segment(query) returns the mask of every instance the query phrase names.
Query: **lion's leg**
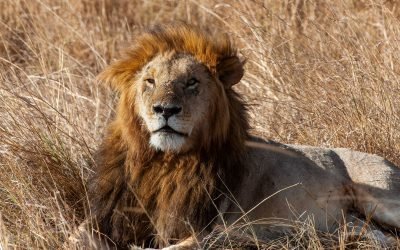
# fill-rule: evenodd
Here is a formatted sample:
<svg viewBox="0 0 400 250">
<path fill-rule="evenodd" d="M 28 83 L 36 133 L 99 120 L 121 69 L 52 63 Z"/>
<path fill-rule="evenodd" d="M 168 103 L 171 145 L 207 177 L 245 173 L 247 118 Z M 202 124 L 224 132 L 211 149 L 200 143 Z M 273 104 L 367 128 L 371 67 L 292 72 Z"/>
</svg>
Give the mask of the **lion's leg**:
<svg viewBox="0 0 400 250">
<path fill-rule="evenodd" d="M 359 211 L 359 212 L 364 214 L 367 219 L 371 219 L 383 226 L 400 229 L 400 189 L 394 190 L 390 189 L 386 190 L 369 186 L 365 184 L 356 184 L 354 188 L 355 200 L 355 206 Z M 396 195 L 390 191 L 394 191 L 398 194 Z"/>
<path fill-rule="evenodd" d="M 375 155 L 358 152 L 344 149 L 336 149 L 335 151 L 343 161 L 345 165 L 349 175 L 353 182 L 354 199 L 355 205 L 359 212 L 365 215 L 367 219 L 372 219 L 381 225 L 390 228 L 396 228 L 400 229 L 400 169 L 395 166 L 383 158 Z"/>
<path fill-rule="evenodd" d="M 345 224 L 346 229 L 343 235 L 351 239 L 370 239 L 375 241 L 381 245 L 379 246 L 386 247 L 395 246 L 397 241 L 395 237 L 389 233 L 383 231 L 379 228 L 372 224 L 367 220 L 359 218 L 358 214 L 349 213 L 346 218 L 346 226 Z"/>
<path fill-rule="evenodd" d="M 197 241 L 196 237 L 191 236 L 182 241 L 177 244 L 162 248 L 164 250 L 183 250 L 200 249 L 199 243 Z M 131 245 L 130 250 L 135 250 L 144 249 L 136 246 L 132 246 Z M 146 248 L 143 250 L 156 250 L 153 248 Z"/>
<path fill-rule="evenodd" d="M 92 227 L 89 221 L 83 221 L 79 226 L 64 244 L 63 249 L 90 249 L 107 250 L 116 249 L 116 246 L 109 243 L 112 241 L 106 240 L 106 237 L 96 230 L 92 228 Z"/>
<path fill-rule="evenodd" d="M 190 236 L 192 237 L 187 238 L 179 243 L 174 245 L 173 245 L 163 248 L 165 250 L 184 250 L 195 249 L 199 249 L 199 245 L 197 241 L 196 237 Z"/>
</svg>

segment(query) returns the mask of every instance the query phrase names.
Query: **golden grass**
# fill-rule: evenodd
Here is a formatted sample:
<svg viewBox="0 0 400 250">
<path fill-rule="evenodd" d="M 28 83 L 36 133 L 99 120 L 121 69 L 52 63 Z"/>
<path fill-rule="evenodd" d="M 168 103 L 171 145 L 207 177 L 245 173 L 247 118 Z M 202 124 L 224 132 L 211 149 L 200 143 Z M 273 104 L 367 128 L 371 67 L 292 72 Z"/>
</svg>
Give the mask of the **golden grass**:
<svg viewBox="0 0 400 250">
<path fill-rule="evenodd" d="M 0 223 L 0 245 L 4 248 L 29 249 L 34 248 L 53 249 L 62 247 L 64 241 L 82 219 L 86 210 L 85 181 L 91 170 L 92 155 L 101 139 L 106 125 L 112 115 L 115 96 L 102 86 L 96 85 L 94 78 L 144 26 L 178 20 L 182 20 L 205 26 L 209 29 L 229 33 L 237 43 L 243 56 L 247 58 L 246 75 L 238 88 L 250 104 L 254 133 L 286 143 L 295 143 L 334 147 L 347 147 L 384 156 L 400 166 L 400 5 L 395 1 L 349 0 L 325 1 L 283 0 L 196 1 L 96 0 L 1 0 L 0 5 Z M 376 243 L 366 240 L 348 240 L 345 231 L 326 236 L 319 234 L 306 225 L 299 225 L 294 235 L 266 244 L 262 248 L 371 248 Z"/>
</svg>

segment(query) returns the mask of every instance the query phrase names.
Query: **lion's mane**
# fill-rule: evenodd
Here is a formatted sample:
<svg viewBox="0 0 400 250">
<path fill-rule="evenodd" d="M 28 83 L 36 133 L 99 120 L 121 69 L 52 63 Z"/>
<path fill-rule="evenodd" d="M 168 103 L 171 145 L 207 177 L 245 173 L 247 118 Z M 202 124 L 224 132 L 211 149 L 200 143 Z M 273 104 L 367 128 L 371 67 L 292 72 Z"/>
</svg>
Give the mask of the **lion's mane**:
<svg viewBox="0 0 400 250">
<path fill-rule="evenodd" d="M 228 193 L 240 179 L 244 171 L 242 163 L 245 152 L 245 141 L 248 136 L 248 124 L 245 106 L 235 91 L 229 86 L 224 85 L 225 78 L 229 78 L 231 73 L 243 74 L 242 64 L 238 59 L 236 51 L 227 36 L 209 34 L 187 25 L 182 24 L 155 28 L 139 36 L 127 50 L 121 59 L 110 66 L 99 75 L 100 80 L 108 83 L 119 92 L 120 96 L 115 119 L 109 126 L 104 140 L 97 153 L 95 173 L 89 182 L 89 192 L 91 204 L 91 212 L 101 232 L 108 236 L 121 247 L 133 244 L 154 247 L 163 246 L 210 227 L 212 221 L 216 218 L 218 207 L 222 199 L 221 193 Z M 157 151 L 149 146 L 149 133 L 144 126 L 135 106 L 135 97 L 131 90 L 135 75 L 144 65 L 157 55 L 169 51 L 191 54 L 208 68 L 218 86 L 218 99 L 213 100 L 211 112 L 211 120 L 203 121 L 209 125 L 207 132 L 191 151 L 181 154 Z"/>
</svg>

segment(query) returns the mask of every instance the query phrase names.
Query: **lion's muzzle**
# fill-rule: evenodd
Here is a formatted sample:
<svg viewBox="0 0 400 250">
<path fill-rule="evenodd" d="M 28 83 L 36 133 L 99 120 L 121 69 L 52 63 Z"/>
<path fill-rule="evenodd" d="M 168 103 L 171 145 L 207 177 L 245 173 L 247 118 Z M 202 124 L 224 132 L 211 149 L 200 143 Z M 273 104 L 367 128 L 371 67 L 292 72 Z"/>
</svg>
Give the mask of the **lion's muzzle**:
<svg viewBox="0 0 400 250">
<path fill-rule="evenodd" d="M 153 107 L 153 111 L 155 114 L 163 116 L 166 121 L 167 119 L 173 115 L 177 115 L 178 114 L 182 111 L 182 107 L 175 105 L 154 105 Z"/>
</svg>

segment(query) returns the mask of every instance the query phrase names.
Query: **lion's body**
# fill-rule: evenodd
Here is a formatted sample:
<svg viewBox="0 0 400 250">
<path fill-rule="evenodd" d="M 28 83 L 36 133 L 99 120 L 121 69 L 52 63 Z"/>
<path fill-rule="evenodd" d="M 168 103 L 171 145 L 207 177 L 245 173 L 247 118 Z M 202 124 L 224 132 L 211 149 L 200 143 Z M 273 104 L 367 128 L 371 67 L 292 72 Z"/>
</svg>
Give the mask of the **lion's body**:
<svg viewBox="0 0 400 250">
<path fill-rule="evenodd" d="M 339 225 L 345 213 L 353 207 L 372 212 L 373 207 L 367 207 L 365 202 L 378 203 L 378 208 L 373 216 L 378 222 L 399 228 L 398 199 L 392 195 L 400 189 L 393 176 L 400 177 L 399 171 L 374 156 L 354 152 L 346 156 L 347 152 L 308 148 L 304 147 L 299 151 L 253 139 L 248 132 L 249 128 L 245 105 L 232 87 L 243 76 L 243 65 L 227 37 L 213 37 L 192 27 L 182 25 L 158 29 L 140 36 L 122 59 L 116 62 L 100 74 L 99 78 L 111 84 L 120 94 L 117 113 L 98 152 L 95 173 L 89 184 L 89 192 L 92 208 L 91 212 L 100 231 L 122 248 L 132 244 L 150 247 L 158 247 L 173 244 L 189 236 L 210 231 L 225 212 L 225 220 L 234 223 L 242 215 L 233 213 L 240 207 L 247 211 L 250 219 L 276 217 L 302 219 L 301 214 L 313 214 L 318 228 L 322 230 L 331 230 Z M 373 167 L 383 179 L 375 183 L 375 176 L 356 173 Z M 384 199 L 392 197 L 398 202 L 394 206 Z M 257 203 L 276 192 L 280 193 L 261 203 Z M 298 183 L 303 183 L 283 191 L 278 191 Z M 376 159 L 375 167 L 366 164 Z M 232 201 L 233 196 L 239 202 L 239 206 Z M 390 217 L 392 212 L 398 217 Z"/>
<path fill-rule="evenodd" d="M 356 224 L 358 219 L 366 221 L 370 219 L 379 225 L 391 229 L 400 228 L 400 181 L 400 169 L 381 157 L 373 155 L 342 148 L 332 149 L 298 145 L 282 145 L 251 138 L 248 143 L 248 154 L 245 162 L 248 172 L 243 178 L 240 190 L 234 196 L 243 211 L 251 211 L 247 216 L 250 221 L 265 219 L 287 219 L 298 221 L 312 220 L 317 230 L 325 232 L 332 232 L 345 222 Z M 234 223 L 243 214 L 235 205 L 231 205 L 228 209 L 230 213 L 226 218 L 228 224 Z M 269 237 L 260 230 L 259 235 Z M 231 214 L 233 210 L 240 212 L 236 215 Z M 282 224 L 288 224 L 287 220 Z"/>
</svg>

